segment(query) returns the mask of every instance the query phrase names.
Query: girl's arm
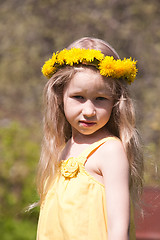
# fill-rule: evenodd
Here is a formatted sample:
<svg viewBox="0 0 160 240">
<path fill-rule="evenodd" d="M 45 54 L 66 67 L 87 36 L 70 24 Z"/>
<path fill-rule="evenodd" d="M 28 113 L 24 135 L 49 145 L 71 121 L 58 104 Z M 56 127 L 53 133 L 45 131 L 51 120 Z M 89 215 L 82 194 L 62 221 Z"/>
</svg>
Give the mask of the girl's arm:
<svg viewBox="0 0 160 240">
<path fill-rule="evenodd" d="M 107 216 L 108 224 L 108 240 L 128 240 L 129 212 L 129 166 L 125 151 L 122 144 L 120 140 L 110 140 L 105 143 L 102 148 L 100 152 L 100 169 L 103 175 L 104 182 L 106 195 Z"/>
</svg>

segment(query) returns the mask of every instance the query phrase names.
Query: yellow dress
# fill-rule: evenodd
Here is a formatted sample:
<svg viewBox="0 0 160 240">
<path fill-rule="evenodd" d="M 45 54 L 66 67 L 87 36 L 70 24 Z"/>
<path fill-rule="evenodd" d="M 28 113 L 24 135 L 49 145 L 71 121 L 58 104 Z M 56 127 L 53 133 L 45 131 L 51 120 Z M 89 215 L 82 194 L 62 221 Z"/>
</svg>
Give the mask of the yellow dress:
<svg viewBox="0 0 160 240">
<path fill-rule="evenodd" d="M 76 158 L 70 158 L 64 161 L 61 161 L 61 172 L 60 176 L 56 178 L 52 187 L 48 192 L 44 202 L 41 207 L 37 232 L 37 240 L 103 240 L 107 240 L 107 214 L 106 209 L 105 188 L 103 184 L 98 181 L 85 170 L 84 165 L 88 157 L 94 153 L 103 143 L 110 139 L 117 139 L 109 137 L 101 140 L 92 144 Z M 133 231 L 133 223 L 131 220 L 130 229 L 130 240 L 134 240 L 135 238 Z"/>
</svg>

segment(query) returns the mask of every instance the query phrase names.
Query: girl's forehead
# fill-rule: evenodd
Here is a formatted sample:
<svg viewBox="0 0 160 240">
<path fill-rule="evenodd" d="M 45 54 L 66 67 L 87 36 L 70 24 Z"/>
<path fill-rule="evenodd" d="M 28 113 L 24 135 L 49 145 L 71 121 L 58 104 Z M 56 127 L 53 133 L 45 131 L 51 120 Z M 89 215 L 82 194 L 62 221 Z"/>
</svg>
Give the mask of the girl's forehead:
<svg viewBox="0 0 160 240">
<path fill-rule="evenodd" d="M 71 80 L 68 86 L 71 89 L 79 91 L 81 90 L 92 91 L 105 92 L 110 90 L 107 88 L 107 84 L 105 82 L 104 78 L 100 75 L 99 71 L 93 70 L 89 68 L 85 68 L 75 73 L 75 74 Z"/>
</svg>

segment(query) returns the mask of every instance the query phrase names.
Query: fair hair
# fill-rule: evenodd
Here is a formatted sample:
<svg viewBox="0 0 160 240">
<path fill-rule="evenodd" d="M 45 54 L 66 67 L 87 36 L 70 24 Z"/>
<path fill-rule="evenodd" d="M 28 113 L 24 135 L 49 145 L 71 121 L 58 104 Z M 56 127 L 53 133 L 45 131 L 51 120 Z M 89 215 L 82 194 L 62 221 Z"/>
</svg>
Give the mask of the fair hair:
<svg viewBox="0 0 160 240">
<path fill-rule="evenodd" d="M 78 70 L 78 68 L 67 66 L 60 69 L 50 78 L 45 87 L 44 92 L 44 136 L 38 170 L 38 190 L 40 197 L 40 204 L 44 200 L 45 196 L 59 169 L 59 159 L 61 152 L 64 147 L 66 142 L 71 138 L 71 126 L 67 121 L 63 109 L 63 93 L 64 89 Z M 111 93 L 114 100 L 114 105 L 110 119 L 107 125 L 107 129 L 114 135 L 120 138 L 125 149 L 128 158 L 130 169 L 130 191 L 133 202 L 136 203 L 142 191 L 143 160 L 142 153 L 137 130 L 135 126 L 135 112 L 133 102 L 129 95 L 128 87 L 125 81 L 120 79 L 109 79 L 104 76 L 104 80 Z M 71 44 L 68 48 L 69 50 L 73 47 L 99 50 L 106 56 L 112 56 L 117 60 L 119 57 L 115 50 L 107 43 L 99 39 L 86 37 L 78 40 Z M 80 65 L 82 68 L 90 67 L 96 71 L 99 71 L 93 67 Z"/>
</svg>

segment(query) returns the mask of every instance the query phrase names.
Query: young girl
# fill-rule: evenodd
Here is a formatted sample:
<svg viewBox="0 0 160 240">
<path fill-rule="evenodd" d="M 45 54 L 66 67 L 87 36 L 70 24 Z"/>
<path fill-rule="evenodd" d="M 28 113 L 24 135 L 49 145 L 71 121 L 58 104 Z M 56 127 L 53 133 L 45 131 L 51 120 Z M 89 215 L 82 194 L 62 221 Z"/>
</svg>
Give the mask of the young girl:
<svg viewBox="0 0 160 240">
<path fill-rule="evenodd" d="M 38 188 L 40 196 L 40 203 L 41 207 L 40 212 L 37 235 L 37 240 L 120 240 L 135 239 L 133 228 L 133 215 L 131 209 L 131 201 L 135 203 L 142 188 L 142 177 L 143 163 L 139 145 L 138 136 L 135 127 L 134 107 L 131 99 L 128 93 L 127 85 L 134 81 L 137 72 L 136 61 L 129 59 L 121 60 L 115 50 L 107 43 L 99 39 L 91 38 L 82 38 L 70 45 L 68 48 L 53 54 L 52 58 L 45 63 L 42 69 L 43 74 L 49 78 L 45 88 L 44 138 L 39 166 L 39 184 Z"/>
</svg>

